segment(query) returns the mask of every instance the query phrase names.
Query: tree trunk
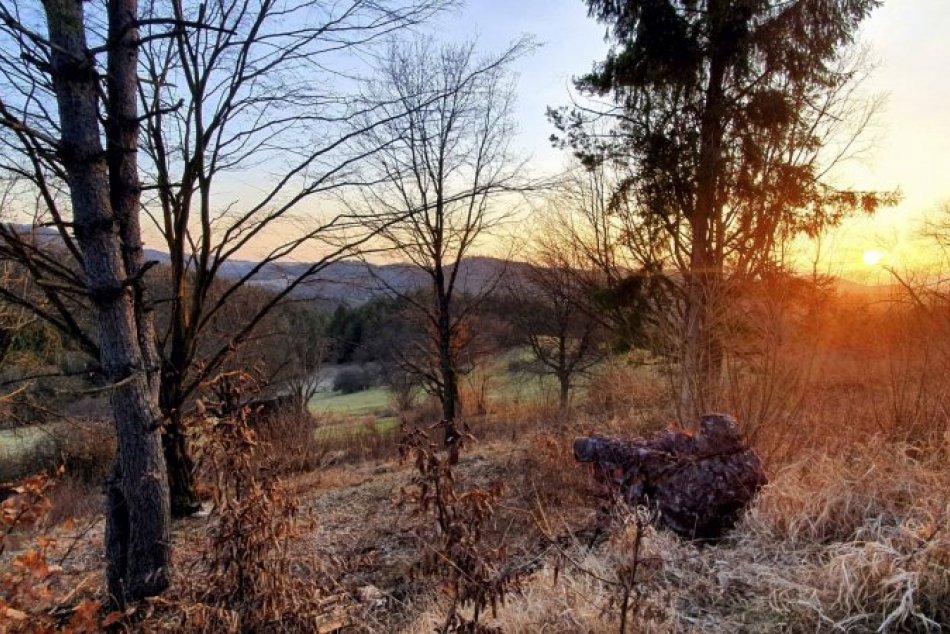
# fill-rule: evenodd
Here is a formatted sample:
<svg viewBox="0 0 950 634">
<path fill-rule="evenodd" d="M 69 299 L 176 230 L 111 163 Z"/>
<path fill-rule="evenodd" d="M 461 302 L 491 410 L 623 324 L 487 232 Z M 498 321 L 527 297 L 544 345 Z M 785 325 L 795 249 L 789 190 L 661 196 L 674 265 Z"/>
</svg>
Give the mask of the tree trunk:
<svg viewBox="0 0 950 634">
<path fill-rule="evenodd" d="M 154 335 L 136 319 L 142 314 L 127 271 L 120 231 L 122 224 L 111 201 L 109 169 L 100 139 L 97 79 L 94 62 L 87 49 L 82 0 L 47 0 L 44 4 L 51 43 L 50 62 L 61 127 L 60 153 L 67 172 L 77 240 L 81 248 L 88 292 L 96 312 L 101 366 L 109 382 L 118 445 L 117 460 L 108 489 L 106 544 L 109 590 L 117 603 L 161 593 L 169 583 L 170 543 L 169 495 L 160 438 L 161 417 L 154 387 L 150 382 L 149 351 L 143 350 L 140 335 L 150 339 Z M 110 51 L 110 70 L 116 64 L 121 78 L 114 87 L 120 94 L 130 90 L 135 98 L 136 30 L 126 29 Z M 109 17 L 124 16 L 127 22 L 137 16 L 136 0 L 111 0 Z M 134 211 L 138 212 L 136 189 Z"/>
<path fill-rule="evenodd" d="M 568 352 L 567 348 L 568 334 L 569 329 L 568 324 L 568 319 L 559 319 L 558 346 L 557 375 L 559 382 L 559 411 L 562 413 L 566 412 L 569 402 L 569 397 L 571 373 L 570 365 L 568 361 Z"/>
<path fill-rule="evenodd" d="M 570 388 L 570 374 L 564 373 L 559 375 L 559 408 L 561 412 L 565 412 L 568 408 L 569 404 Z"/>
<path fill-rule="evenodd" d="M 185 252 L 187 241 L 183 239 L 169 239 L 174 235 L 181 236 L 186 231 L 184 227 L 173 228 L 170 224 L 165 230 L 170 257 L 174 299 L 171 303 L 169 346 L 161 375 L 160 404 L 166 419 L 165 433 L 163 443 L 168 470 L 171 493 L 172 515 L 177 518 L 186 517 L 200 509 L 196 489 L 194 466 L 187 440 L 182 413 L 186 401 L 184 385 L 185 375 L 194 360 L 194 338 L 193 321 L 200 311 L 190 304 L 188 261 Z M 177 203 L 186 208 L 190 203 L 190 192 L 184 192 L 187 200 Z M 160 187 L 161 195 L 167 195 L 168 187 Z"/>
<path fill-rule="evenodd" d="M 709 260 L 703 256 L 691 258 L 691 269 L 687 278 L 686 301 L 686 322 L 682 355 L 680 405 L 680 417 L 689 420 L 697 420 L 712 404 L 712 398 L 721 377 L 721 357 L 712 353 L 718 345 L 713 313 L 715 286 L 713 275 L 708 271 Z M 696 252 L 702 250 L 701 241 L 694 241 L 693 248 Z"/>
<path fill-rule="evenodd" d="M 174 518 L 188 517 L 201 509 L 196 490 L 194 463 L 192 459 L 184 424 L 182 412 L 185 399 L 180 378 L 182 374 L 167 363 L 162 372 L 159 403 L 166 421 L 162 441 L 164 456 L 166 461 L 171 499 L 171 513 Z M 172 355 L 172 363 L 176 355 L 173 348 Z"/>
<path fill-rule="evenodd" d="M 444 425 L 444 445 L 449 453 L 449 464 L 457 464 L 459 456 L 459 437 L 456 424 L 458 413 L 459 392 L 456 371 L 452 362 L 442 364 L 443 396 L 442 404 Z"/>
<path fill-rule="evenodd" d="M 160 377 L 160 362 L 153 328 L 153 308 L 144 279 L 144 257 L 139 220 L 141 191 L 137 161 L 139 123 L 138 119 L 137 66 L 137 0 L 124 0 L 108 2 L 109 40 L 115 43 L 108 57 L 107 90 L 106 156 L 109 169 L 110 201 L 119 228 L 124 267 L 133 292 L 138 342 L 142 351 L 151 397 L 157 400 Z"/>
<path fill-rule="evenodd" d="M 716 295 L 719 291 L 719 272 L 721 263 L 715 261 L 713 245 L 713 228 L 721 214 L 721 202 L 718 195 L 721 168 L 724 109 L 724 88 L 729 52 L 728 43 L 721 41 L 726 15 L 726 5 L 721 2 L 709 2 L 712 48 L 709 75 L 701 124 L 699 161 L 696 172 L 696 203 L 689 220 L 691 231 L 690 266 L 686 282 L 686 318 L 681 373 L 680 416 L 688 420 L 697 420 L 711 404 L 710 399 L 721 378 L 721 354 L 717 352 L 721 347 L 713 313 Z"/>
<path fill-rule="evenodd" d="M 171 509 L 172 517 L 177 518 L 187 517 L 192 515 L 200 509 L 200 502 L 197 495 L 195 485 L 195 470 L 183 424 L 180 409 L 174 409 L 166 417 L 165 432 L 162 436 L 163 453 L 167 464 L 169 486 L 171 499 Z"/>
<path fill-rule="evenodd" d="M 456 424 L 459 395 L 458 380 L 453 351 L 452 330 L 448 302 L 439 297 L 438 334 L 438 340 L 440 371 L 442 381 L 441 402 L 443 413 L 444 437 L 444 445 L 448 451 L 449 464 L 457 464 L 459 456 L 459 437 Z"/>
</svg>

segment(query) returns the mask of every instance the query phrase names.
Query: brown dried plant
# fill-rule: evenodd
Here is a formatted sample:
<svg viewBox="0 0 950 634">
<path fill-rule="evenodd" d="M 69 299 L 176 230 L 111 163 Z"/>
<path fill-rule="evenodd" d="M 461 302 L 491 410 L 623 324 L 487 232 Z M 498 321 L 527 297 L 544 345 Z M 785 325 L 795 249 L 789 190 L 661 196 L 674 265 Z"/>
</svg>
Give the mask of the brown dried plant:
<svg viewBox="0 0 950 634">
<path fill-rule="evenodd" d="M 658 509 L 652 505 L 639 505 L 632 508 L 618 495 L 612 495 L 609 503 L 598 510 L 595 526 L 568 534 L 557 534 L 539 499 L 534 517 L 538 531 L 553 553 L 553 578 L 555 585 L 562 576 L 561 571 L 566 568 L 578 575 L 586 576 L 599 586 L 606 597 L 602 610 L 603 616 L 612 618 L 615 611 L 619 634 L 625 634 L 629 631 L 650 631 L 644 626 L 658 617 L 653 600 L 644 600 L 646 594 L 655 593 L 658 574 L 664 567 L 664 559 L 648 541 L 656 536 L 655 524 L 658 518 Z M 588 559 L 595 555 L 596 569 L 583 560 Z"/>
<path fill-rule="evenodd" d="M 401 458 L 413 461 L 416 472 L 409 485 L 402 492 L 402 501 L 414 504 L 416 512 L 432 518 L 434 522 L 424 524 L 418 530 L 419 542 L 424 549 L 424 555 L 414 570 L 424 576 L 439 578 L 448 603 L 444 620 L 439 628 L 440 632 L 484 634 L 500 631 L 480 622 L 488 607 L 496 617 L 498 606 L 504 603 L 507 596 L 520 588 L 522 574 L 517 567 L 507 565 L 508 559 L 504 545 L 490 546 L 484 538 L 487 526 L 494 516 L 495 506 L 502 492 L 501 482 L 458 492 L 456 476 L 448 456 L 439 452 L 424 430 L 416 429 L 405 433 L 400 446 Z M 462 613 L 470 607 L 468 615 Z"/>
<path fill-rule="evenodd" d="M 227 415 L 219 417 L 203 415 L 197 423 L 203 428 L 202 472 L 206 474 L 211 497 L 210 525 L 205 560 L 207 573 L 193 589 L 196 603 L 183 609 L 184 625 L 193 631 L 216 632 L 274 632 L 325 631 L 328 619 L 339 623 L 339 615 L 328 607 L 319 570 L 312 562 L 297 561 L 289 547 L 302 527 L 302 517 L 298 502 L 271 467 L 275 459 L 268 443 L 260 441 L 255 429 L 257 412 L 249 405 L 258 389 L 250 375 L 229 376 L 227 397 L 232 406 L 221 409 L 220 404 L 202 403 L 198 408 L 200 412 L 227 411 Z"/>
<path fill-rule="evenodd" d="M 121 620 L 124 615 L 120 612 L 114 612 L 102 617 L 102 603 L 88 598 L 81 598 L 80 587 L 68 588 L 61 578 L 63 570 L 61 565 L 50 561 L 49 556 L 58 540 L 41 529 L 52 506 L 48 496 L 56 481 L 44 473 L 26 478 L 17 483 L 0 485 L 0 555 L 1 558 L 14 533 L 31 530 L 35 532 L 32 543 L 10 559 L 4 561 L 0 573 L 0 634 L 62 632 L 73 634 L 98 632 Z"/>
</svg>

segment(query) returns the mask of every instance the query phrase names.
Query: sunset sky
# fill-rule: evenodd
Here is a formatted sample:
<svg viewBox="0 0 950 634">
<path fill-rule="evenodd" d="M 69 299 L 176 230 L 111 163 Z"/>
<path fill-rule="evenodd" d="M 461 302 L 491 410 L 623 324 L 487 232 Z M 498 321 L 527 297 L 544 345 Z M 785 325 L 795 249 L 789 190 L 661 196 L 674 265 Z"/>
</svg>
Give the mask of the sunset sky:
<svg viewBox="0 0 950 634">
<path fill-rule="evenodd" d="M 825 266 L 828 272 L 860 277 L 869 272 L 865 252 L 874 250 L 883 254 L 876 263 L 901 267 L 917 265 L 926 259 L 918 245 L 911 243 L 915 229 L 926 214 L 935 212 L 943 201 L 950 201 L 950 49 L 947 38 L 950 31 L 950 0 L 887 0 L 865 24 L 860 37 L 877 67 L 865 90 L 870 95 L 883 94 L 887 100 L 872 132 L 874 148 L 840 170 L 835 183 L 843 187 L 903 191 L 903 202 L 897 207 L 880 212 L 875 219 L 853 219 L 824 242 Z M 564 166 L 565 154 L 551 148 L 547 140 L 553 130 L 544 117 L 545 107 L 567 104 L 571 76 L 583 73 L 606 52 L 603 26 L 586 17 L 586 8 L 582 0 L 471 0 L 459 12 L 443 18 L 436 32 L 440 36 L 464 38 L 477 34 L 484 50 L 497 49 L 523 34 L 532 35 L 541 46 L 518 64 L 519 79 L 517 116 L 521 132 L 519 143 L 538 171 L 555 171 Z"/>
<path fill-rule="evenodd" d="M 842 188 L 903 192 L 902 202 L 896 207 L 880 211 L 875 218 L 853 218 L 822 241 L 821 271 L 869 282 L 888 280 L 885 267 L 904 269 L 925 266 L 934 259 L 934 252 L 915 239 L 915 233 L 926 216 L 935 214 L 943 203 L 950 205 L 950 63 L 950 0 L 887 0 L 862 27 L 860 41 L 877 67 L 863 90 L 866 96 L 886 98 L 869 136 L 873 147 L 837 171 L 834 184 Z M 588 18 L 583 0 L 470 0 L 459 9 L 446 14 L 420 30 L 442 41 L 463 41 L 476 37 L 480 49 L 488 54 L 502 50 L 519 37 L 530 36 L 538 46 L 517 62 L 516 118 L 519 130 L 514 145 L 538 176 L 562 172 L 570 163 L 566 152 L 552 148 L 548 139 L 554 130 L 545 117 L 546 107 L 570 104 L 571 78 L 587 72 L 595 61 L 604 59 L 607 49 L 604 26 Z M 241 198 L 241 193 L 256 188 L 242 173 L 226 186 L 222 199 Z M 255 258 L 286 238 L 283 234 L 263 239 L 259 248 L 242 253 L 242 257 Z M 146 239 L 151 246 L 161 244 L 155 229 L 146 226 Z M 310 259 L 314 253 L 303 249 L 293 259 Z M 807 248 L 802 252 L 803 261 L 811 261 Z"/>
</svg>

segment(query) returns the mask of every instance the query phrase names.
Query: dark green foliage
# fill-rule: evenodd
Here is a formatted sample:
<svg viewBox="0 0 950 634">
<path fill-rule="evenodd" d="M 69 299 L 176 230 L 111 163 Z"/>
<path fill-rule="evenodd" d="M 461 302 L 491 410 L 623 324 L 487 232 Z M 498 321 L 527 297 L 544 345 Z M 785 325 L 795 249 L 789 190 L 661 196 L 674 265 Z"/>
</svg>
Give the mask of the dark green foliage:
<svg viewBox="0 0 950 634">
<path fill-rule="evenodd" d="M 372 378 L 369 372 L 363 368 L 347 368 L 339 372 L 334 378 L 333 389 L 344 394 L 350 394 L 366 390 L 370 388 L 372 383 Z"/>
<path fill-rule="evenodd" d="M 331 360 L 337 363 L 378 360 L 379 352 L 374 344 L 380 333 L 388 327 L 404 308 L 404 301 L 382 296 L 354 308 L 341 305 L 336 308 L 326 325 L 325 335 L 330 340 Z"/>
<path fill-rule="evenodd" d="M 606 60 L 575 83 L 582 93 L 614 102 L 603 109 L 552 110 L 549 117 L 561 133 L 553 142 L 572 149 L 587 169 L 608 167 L 621 175 L 607 214 L 622 216 L 630 235 L 623 237 L 638 264 L 678 270 L 682 322 L 674 327 L 682 377 L 681 406 L 695 415 L 704 410 L 720 378 L 724 351 L 721 333 L 737 282 L 753 280 L 782 261 L 790 241 L 799 236 L 815 236 L 853 213 L 869 213 L 896 200 L 894 193 L 840 191 L 822 178 L 835 163 L 845 157 L 873 111 L 872 105 L 854 103 L 854 88 L 862 66 L 845 55 L 860 22 L 881 2 L 876 0 L 587 0 L 590 15 L 608 26 L 612 47 Z"/>
<path fill-rule="evenodd" d="M 351 310 L 340 304 L 335 310 L 327 326 L 326 333 L 327 337 L 331 339 L 332 343 L 334 361 L 340 363 L 352 360 L 352 356 L 358 346 L 363 342 L 363 321 L 358 310 Z"/>
<path fill-rule="evenodd" d="M 588 1 L 590 15 L 600 21 L 613 25 L 613 37 L 618 41 L 627 43 L 620 51 L 612 51 L 601 67 L 583 78 L 584 85 L 605 94 L 613 89 L 615 84 L 629 85 L 646 83 L 687 73 L 694 74 L 700 58 L 697 41 L 692 35 L 689 23 L 677 11 L 673 3 L 663 0 L 645 0 L 641 2 Z"/>
<path fill-rule="evenodd" d="M 613 347 L 615 351 L 627 351 L 634 348 L 651 349 L 652 345 L 651 319 L 653 311 L 661 310 L 664 303 L 664 287 L 669 283 L 661 271 L 645 269 L 640 271 L 632 272 L 618 279 L 606 282 L 601 286 L 591 291 L 591 302 L 596 309 L 610 323 L 613 336 Z"/>
</svg>

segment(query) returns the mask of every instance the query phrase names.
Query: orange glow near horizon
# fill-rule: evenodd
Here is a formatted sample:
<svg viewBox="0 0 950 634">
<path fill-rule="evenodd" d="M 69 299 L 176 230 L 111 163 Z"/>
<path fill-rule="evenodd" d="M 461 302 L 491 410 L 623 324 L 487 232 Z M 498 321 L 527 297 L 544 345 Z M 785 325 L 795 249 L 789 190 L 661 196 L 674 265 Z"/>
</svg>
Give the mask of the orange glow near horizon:
<svg viewBox="0 0 950 634">
<path fill-rule="evenodd" d="M 926 219 L 936 217 L 950 197 L 950 84 L 933 80 L 943 75 L 950 60 L 950 50 L 943 35 L 950 24 L 950 4 L 943 0 L 921 0 L 917 3 L 887 2 L 874 11 L 861 31 L 861 43 L 867 46 L 874 68 L 861 92 L 883 97 L 882 107 L 869 130 L 871 141 L 860 155 L 840 166 L 833 176 L 835 186 L 862 191 L 901 191 L 901 200 L 896 206 L 882 209 L 872 216 L 862 216 L 849 219 L 822 239 L 820 259 L 828 271 L 846 277 L 872 277 L 883 267 L 867 264 L 865 253 L 878 252 L 886 255 L 881 264 L 901 270 L 925 270 L 944 265 L 944 255 L 934 242 L 922 235 Z"/>
</svg>

